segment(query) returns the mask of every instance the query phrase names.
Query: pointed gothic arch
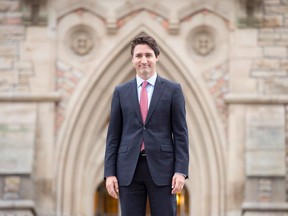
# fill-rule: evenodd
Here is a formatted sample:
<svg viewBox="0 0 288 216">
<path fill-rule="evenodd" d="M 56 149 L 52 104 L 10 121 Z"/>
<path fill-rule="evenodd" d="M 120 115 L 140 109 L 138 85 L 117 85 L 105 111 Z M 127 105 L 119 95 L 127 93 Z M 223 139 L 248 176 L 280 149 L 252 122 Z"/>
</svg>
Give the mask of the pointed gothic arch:
<svg viewBox="0 0 288 216">
<path fill-rule="evenodd" d="M 233 6 L 234 2 L 232 1 L 225 0 L 221 2 L 218 0 L 213 3 L 211 2 L 206 2 L 206 1 L 199 3 L 196 4 L 192 2 L 190 3 L 186 6 L 182 8 L 178 11 L 179 19 L 180 20 L 182 21 L 183 20 L 190 16 L 194 15 L 203 11 L 208 11 L 212 13 L 221 18 L 227 22 L 229 22 L 231 18 L 231 11 L 228 10 L 233 8 Z"/>
<path fill-rule="evenodd" d="M 56 174 L 56 198 L 57 212 L 64 214 L 78 214 L 93 215 L 93 196 L 95 189 L 103 181 L 103 167 L 106 131 L 109 117 L 110 103 L 113 90 L 116 85 L 134 76 L 129 51 L 129 44 L 132 38 L 141 31 L 147 32 L 156 38 L 161 48 L 161 55 L 157 70 L 162 76 L 181 82 L 186 99 L 187 119 L 189 130 L 191 160 L 190 165 L 190 179 L 186 186 L 190 197 L 191 215 L 204 216 L 215 215 L 220 216 L 224 215 L 225 207 L 224 203 L 225 189 L 225 157 L 223 149 L 224 143 L 223 132 L 219 123 L 215 106 L 206 86 L 199 74 L 189 70 L 188 65 L 184 65 L 173 52 L 172 48 L 153 30 L 158 28 L 149 27 L 151 23 L 142 24 L 128 32 L 119 33 L 120 46 L 116 47 L 113 53 L 110 53 L 101 66 L 81 82 L 71 99 L 67 108 L 67 117 L 57 143 Z"/>
<path fill-rule="evenodd" d="M 89 1 L 83 1 L 79 2 L 63 2 L 57 3 L 56 8 L 56 15 L 58 20 L 64 17 L 68 14 L 79 9 L 88 11 L 94 15 L 102 19 L 105 19 L 107 15 L 105 12 L 106 11 L 101 5 L 94 1 L 95 2 Z"/>
<path fill-rule="evenodd" d="M 158 3 L 157 2 L 153 4 L 147 4 L 146 2 L 140 1 L 136 1 L 132 3 L 130 3 L 129 7 L 126 6 L 122 6 L 117 9 L 117 14 L 116 12 L 117 19 L 120 19 L 124 17 L 130 15 L 128 14 L 134 13 L 140 10 L 145 10 L 151 12 L 160 16 L 166 19 L 169 19 L 169 11 L 162 3 L 161 5 Z"/>
</svg>

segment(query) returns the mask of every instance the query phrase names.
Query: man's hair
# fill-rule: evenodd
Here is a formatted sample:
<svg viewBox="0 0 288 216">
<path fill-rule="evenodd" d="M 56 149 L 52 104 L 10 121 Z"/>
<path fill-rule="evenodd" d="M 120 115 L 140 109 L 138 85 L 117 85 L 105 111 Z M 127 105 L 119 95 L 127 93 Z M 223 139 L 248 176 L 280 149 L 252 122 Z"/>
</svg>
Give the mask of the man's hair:
<svg viewBox="0 0 288 216">
<path fill-rule="evenodd" d="M 149 35 L 145 33 L 142 32 L 135 37 L 131 43 L 131 54 L 133 57 L 134 51 L 135 46 L 141 44 L 145 44 L 149 46 L 154 52 L 155 56 L 158 57 L 160 53 L 160 49 L 155 39 Z"/>
</svg>

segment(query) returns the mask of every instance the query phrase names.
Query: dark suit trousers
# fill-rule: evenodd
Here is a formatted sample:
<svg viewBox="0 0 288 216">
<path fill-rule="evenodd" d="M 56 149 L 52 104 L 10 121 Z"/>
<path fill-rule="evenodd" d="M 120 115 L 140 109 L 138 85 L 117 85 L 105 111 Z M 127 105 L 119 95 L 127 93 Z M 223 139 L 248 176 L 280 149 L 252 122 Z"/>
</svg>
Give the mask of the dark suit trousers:
<svg viewBox="0 0 288 216">
<path fill-rule="evenodd" d="M 140 155 L 134 176 L 132 181 L 129 186 L 120 186 L 119 191 L 121 210 L 122 216 L 146 216 L 146 200 L 148 195 L 151 212 L 151 216 L 176 216 L 176 196 L 171 194 L 172 189 L 171 185 L 165 186 L 159 186 L 155 185 L 150 174 L 146 158 Z"/>
</svg>

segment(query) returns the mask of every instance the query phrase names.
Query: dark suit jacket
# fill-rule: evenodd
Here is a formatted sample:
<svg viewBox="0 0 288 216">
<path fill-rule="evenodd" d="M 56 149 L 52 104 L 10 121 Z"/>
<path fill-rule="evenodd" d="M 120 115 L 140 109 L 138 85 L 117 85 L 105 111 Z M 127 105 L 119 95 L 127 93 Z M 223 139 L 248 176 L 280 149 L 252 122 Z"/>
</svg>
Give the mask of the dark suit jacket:
<svg viewBox="0 0 288 216">
<path fill-rule="evenodd" d="M 188 142 L 188 134 L 186 120 L 185 102 L 180 84 L 175 83 L 158 76 L 156 81 L 145 124 L 143 125 L 138 98 L 136 78 L 116 87 L 112 99 L 110 121 L 107 136 L 105 158 L 104 177 L 116 176 L 120 186 L 126 186 L 131 183 L 137 163 L 139 155 L 141 142 L 144 139 L 147 161 L 152 178 L 155 184 L 162 186 L 171 184 L 174 173 L 178 172 L 188 176 L 188 163 L 189 159 Z"/>
</svg>

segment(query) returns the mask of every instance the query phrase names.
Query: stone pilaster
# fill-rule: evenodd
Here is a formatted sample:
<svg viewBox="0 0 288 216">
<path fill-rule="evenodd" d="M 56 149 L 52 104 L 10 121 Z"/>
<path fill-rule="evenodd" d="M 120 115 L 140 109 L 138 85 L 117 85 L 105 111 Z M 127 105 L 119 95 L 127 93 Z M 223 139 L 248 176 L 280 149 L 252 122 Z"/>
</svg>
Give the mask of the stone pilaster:
<svg viewBox="0 0 288 216">
<path fill-rule="evenodd" d="M 245 201 L 243 205 L 243 216 L 256 216 L 260 215 L 275 216 L 286 216 L 287 214 L 288 206 L 286 202 L 286 192 L 284 189 L 286 186 L 286 156 L 285 152 L 286 144 L 285 107 L 281 105 L 251 105 L 247 107 L 246 114 L 246 137 L 245 141 L 246 147 L 245 155 L 246 167 L 246 176 Z"/>
</svg>

